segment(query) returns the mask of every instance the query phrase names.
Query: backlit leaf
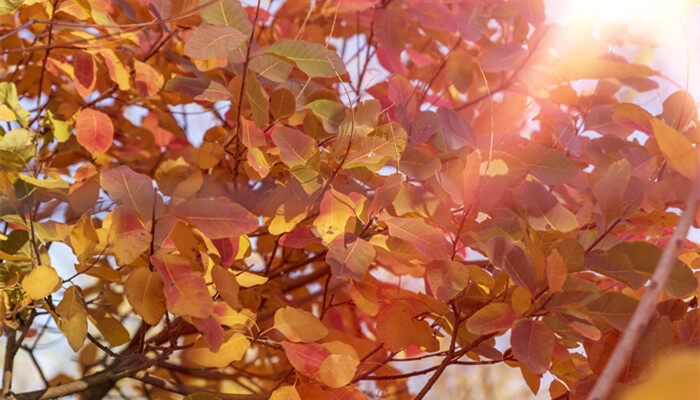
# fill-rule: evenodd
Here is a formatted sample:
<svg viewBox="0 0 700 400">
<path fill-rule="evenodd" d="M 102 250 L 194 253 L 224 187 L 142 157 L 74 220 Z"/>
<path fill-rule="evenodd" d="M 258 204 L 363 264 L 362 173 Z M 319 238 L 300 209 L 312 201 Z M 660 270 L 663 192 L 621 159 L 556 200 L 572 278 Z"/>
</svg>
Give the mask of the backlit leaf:
<svg viewBox="0 0 700 400">
<path fill-rule="evenodd" d="M 132 272 L 124 283 L 124 287 L 129 304 L 133 307 L 135 312 L 143 318 L 145 322 L 151 325 L 156 325 L 160 320 L 164 314 L 166 309 L 166 301 L 164 293 L 164 283 L 163 278 L 158 272 L 150 271 L 146 268 L 137 268 Z"/>
<path fill-rule="evenodd" d="M 654 117 L 651 122 L 655 137 L 661 151 L 669 163 L 670 167 L 682 175 L 692 180 L 696 176 L 698 162 L 696 150 L 692 143 L 677 131 Z"/>
<path fill-rule="evenodd" d="M 107 151 L 112 144 L 114 133 L 114 128 L 110 117 L 106 114 L 100 111 L 87 108 L 80 111 L 76 120 L 76 137 L 79 143 L 90 152 L 101 153 Z"/>
<path fill-rule="evenodd" d="M 548 369 L 554 346 L 554 334 L 544 323 L 527 319 L 516 322 L 512 329 L 510 341 L 513 353 L 518 360 L 526 364 L 531 371 L 536 374 L 542 374 Z"/>
<path fill-rule="evenodd" d="M 306 311 L 297 308 L 289 307 L 285 307 L 276 311 L 274 318 L 274 328 L 281 332 L 289 341 L 306 343 L 316 341 L 321 339 L 328 335 L 328 329 L 312 314 Z"/>
<path fill-rule="evenodd" d="M 203 367 L 223 368 L 235 361 L 241 360 L 250 346 L 250 342 L 243 334 L 233 331 L 229 331 L 225 333 L 223 345 L 215 353 L 210 350 L 206 341 L 203 337 L 199 337 L 195 342 L 193 346 L 184 351 L 183 357 L 187 360 Z"/>
<path fill-rule="evenodd" d="M 366 241 L 350 233 L 338 236 L 329 243 L 328 248 L 328 252 L 326 256 L 326 260 L 331 267 L 334 277 L 339 279 L 348 278 L 354 279 L 360 281 L 374 259 L 375 253 L 373 246 Z"/>
<path fill-rule="evenodd" d="M 240 31 L 228 26 L 217 26 L 202 24 L 193 31 L 189 39 L 185 42 L 184 51 L 188 56 L 201 60 L 216 57 L 226 57 L 229 52 L 234 50 L 247 39 Z"/>
<path fill-rule="evenodd" d="M 265 53 L 277 55 L 295 64 L 301 70 L 311 78 L 318 77 L 336 77 L 337 74 L 341 76 L 346 73 L 344 65 L 339 56 L 334 52 L 327 49 L 322 44 L 282 39 L 263 49 Z"/>
<path fill-rule="evenodd" d="M 57 286 L 60 282 L 59 276 L 53 268 L 47 265 L 38 265 L 27 274 L 22 281 L 22 287 L 29 298 L 34 300 L 43 298 L 54 292 Z"/>
<path fill-rule="evenodd" d="M 258 227 L 258 220 L 244 208 L 236 203 L 231 202 L 225 198 L 221 197 L 216 199 L 195 199 L 180 204 L 171 211 L 173 215 L 184 218 L 194 225 L 205 235 L 211 239 L 216 239 L 230 237 L 236 237 L 247 233 Z"/>
<path fill-rule="evenodd" d="M 466 326 L 469 331 L 478 335 L 483 335 L 508 329 L 518 317 L 509 305 L 504 303 L 493 303 L 485 306 L 472 315 L 466 322 Z"/>
</svg>

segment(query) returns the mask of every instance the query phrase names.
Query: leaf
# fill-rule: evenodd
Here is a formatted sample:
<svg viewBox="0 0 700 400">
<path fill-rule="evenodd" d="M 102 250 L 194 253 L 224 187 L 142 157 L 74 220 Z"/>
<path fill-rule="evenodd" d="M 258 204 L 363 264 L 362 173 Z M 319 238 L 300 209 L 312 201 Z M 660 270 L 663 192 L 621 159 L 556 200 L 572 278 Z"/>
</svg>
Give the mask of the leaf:
<svg viewBox="0 0 700 400">
<path fill-rule="evenodd" d="M 622 332 L 630 319 L 638 303 L 638 300 L 620 293 L 612 292 L 604 292 L 592 301 L 584 305 L 593 313 L 598 314 L 605 318 L 615 329 Z"/>
<path fill-rule="evenodd" d="M 92 55 L 84 51 L 76 51 L 73 56 L 74 79 L 73 80 L 77 91 L 80 96 L 84 98 L 89 97 L 92 93 L 95 87 L 96 79 L 96 67 Z"/>
<path fill-rule="evenodd" d="M 697 163 L 698 163 L 696 151 L 691 142 L 677 131 L 656 118 L 651 120 L 652 128 L 660 150 L 668 161 L 671 168 L 682 175 L 692 180 L 694 179 L 697 171 Z"/>
<path fill-rule="evenodd" d="M 133 307 L 135 312 L 143 318 L 144 322 L 150 325 L 157 325 L 163 316 L 166 310 L 166 300 L 163 292 L 164 288 L 164 282 L 162 277 L 158 272 L 150 271 L 146 268 L 136 268 L 129 276 L 124 283 L 124 288 L 128 302 Z"/>
<path fill-rule="evenodd" d="M 206 318 L 212 311 L 214 304 L 207 289 L 205 281 L 203 277 L 192 270 L 188 260 L 181 256 L 172 254 L 167 255 L 155 254 L 150 257 L 150 261 L 163 278 L 164 286 L 164 291 L 167 302 L 167 308 L 176 315 L 197 317 L 198 318 Z"/>
<path fill-rule="evenodd" d="M 644 65 L 632 64 L 624 62 L 612 61 L 595 58 L 590 58 L 578 56 L 574 56 L 561 61 L 554 69 L 554 74 L 560 79 L 566 81 L 584 79 L 628 78 L 654 75 L 655 71 Z"/>
<path fill-rule="evenodd" d="M 413 343 L 414 334 L 412 330 L 413 319 L 408 313 L 396 306 L 385 306 L 380 309 L 376 319 L 377 323 L 376 333 L 378 340 L 382 342 L 387 350 L 393 352 L 401 351 Z"/>
<path fill-rule="evenodd" d="M 261 51 L 267 54 L 274 54 L 290 61 L 311 78 L 320 77 L 334 77 L 346 74 L 344 63 L 336 53 L 327 49 L 322 44 L 282 39 L 275 42 Z"/>
<path fill-rule="evenodd" d="M 353 200 L 350 197 L 331 188 L 331 189 L 325 192 L 321 202 L 319 216 L 314 220 L 313 225 L 314 234 L 321 239 L 323 243 L 327 245 L 332 242 L 335 238 L 346 232 L 346 226 L 351 223 L 355 215 L 355 208 Z"/>
<path fill-rule="evenodd" d="M 516 284 L 529 290 L 532 295 L 535 295 L 539 286 L 539 278 L 536 269 L 528 255 L 519 247 L 511 243 L 506 239 L 500 236 L 495 236 L 488 241 L 487 245 L 489 258 L 495 266 L 505 271 Z"/>
<path fill-rule="evenodd" d="M 651 135 L 653 132 L 651 124 L 652 115 L 641 107 L 635 104 L 629 103 L 621 103 L 614 106 L 612 114 L 612 119 L 618 123 L 626 126 L 632 129 L 641 131 Z"/>
<path fill-rule="evenodd" d="M 338 236 L 329 243 L 328 248 L 328 252 L 326 256 L 326 261 L 330 265 L 334 277 L 338 279 L 351 278 L 360 281 L 372 262 L 375 256 L 375 251 L 372 245 L 366 241 L 350 233 Z"/>
<path fill-rule="evenodd" d="M 418 251 L 427 256 L 437 260 L 441 260 L 449 258 L 452 254 L 452 247 L 447 240 L 443 231 L 428 224 L 421 218 L 399 218 L 386 216 L 381 219 L 387 224 L 390 235 L 406 241 L 412 244 Z"/>
<path fill-rule="evenodd" d="M 202 367 L 223 368 L 227 366 L 233 362 L 241 360 L 250 347 L 251 343 L 243 334 L 232 331 L 227 331 L 224 336 L 224 341 L 220 348 L 215 352 L 211 351 L 204 337 L 199 337 L 195 342 L 193 346 L 184 350 L 183 355 L 185 359 Z"/>
<path fill-rule="evenodd" d="M 18 8 L 23 4 L 25 0 L 0 0 L 0 16 L 8 14 L 12 12 Z"/>
<path fill-rule="evenodd" d="M 198 101 L 203 101 L 214 102 L 231 100 L 231 93 L 222 85 L 216 81 L 203 78 L 193 78 L 180 76 L 176 76 L 168 81 L 165 86 L 165 90 L 181 93 L 191 97 Z"/>
<path fill-rule="evenodd" d="M 495 47 L 488 51 L 482 58 L 480 64 L 481 69 L 485 72 L 488 73 L 498 72 L 516 69 L 527 55 L 527 51 L 518 43 L 506 43 Z"/>
<path fill-rule="evenodd" d="M 524 187 L 524 199 L 527 207 L 528 219 L 529 223 L 537 230 L 545 230 L 552 229 L 563 232 L 569 232 L 577 228 L 579 224 L 574 214 L 566 208 L 558 201 L 556 197 L 549 192 L 541 185 L 533 181 L 527 181 L 523 183 Z"/>
<path fill-rule="evenodd" d="M 87 310 L 89 318 L 112 347 L 116 347 L 126 343 L 129 341 L 130 337 L 129 333 L 119 321 L 108 313 L 102 310 L 92 308 Z"/>
<path fill-rule="evenodd" d="M 631 167 L 629 163 L 625 158 L 610 165 L 604 176 L 594 185 L 593 190 L 604 224 L 608 226 L 616 219 L 623 216 L 627 210 L 627 202 L 625 198 L 625 189 L 628 185 L 631 175 Z"/>
<path fill-rule="evenodd" d="M 146 175 L 137 173 L 132 170 L 126 164 L 118 167 L 103 171 L 100 176 L 100 185 L 107 193 L 111 197 L 119 203 L 135 211 L 139 214 L 143 221 L 150 221 L 155 217 L 159 217 L 162 211 L 163 203 L 162 198 L 156 192 L 151 178 Z"/>
<path fill-rule="evenodd" d="M 237 237 L 255 230 L 258 226 L 258 219 L 241 206 L 223 197 L 215 199 L 194 199 L 181 203 L 172 210 L 171 214 L 180 217 L 184 218 L 194 225 L 206 236 L 210 239 L 217 239 L 229 237 Z"/>
<path fill-rule="evenodd" d="M 551 359 L 555 341 L 554 335 L 550 329 L 542 322 L 527 319 L 516 322 L 512 329 L 510 341 L 513 353 L 519 361 L 525 363 L 532 372 L 536 374 L 541 374 L 547 371 Z"/>
<path fill-rule="evenodd" d="M 240 286 L 246 288 L 261 285 L 267 282 L 268 278 L 245 271 L 237 274 L 236 279 Z"/>
<path fill-rule="evenodd" d="M 247 75 L 246 82 L 246 94 L 250 103 L 254 121 L 256 126 L 260 128 L 267 126 L 269 121 L 269 97 L 256 77 L 252 73 Z"/>
<path fill-rule="evenodd" d="M 151 66 L 138 60 L 134 60 L 135 80 L 136 86 L 141 94 L 144 96 L 155 96 L 160 90 L 163 87 L 164 81 L 162 74 L 157 70 Z"/>
<path fill-rule="evenodd" d="M 75 127 L 76 131 L 76 137 L 79 143 L 89 151 L 95 153 L 102 153 L 107 151 L 112 144 L 114 133 L 114 128 L 111 120 L 108 115 L 96 110 L 86 108 L 81 110 L 78 114 Z"/>
<path fill-rule="evenodd" d="M 46 189 L 68 189 L 69 185 L 68 183 L 59 177 L 52 177 L 48 179 L 39 179 L 29 176 L 22 174 L 17 175 L 21 180 L 30 184 L 34 186 Z"/>
<path fill-rule="evenodd" d="M 439 159 L 431 152 L 425 148 L 413 146 L 409 146 L 404 150 L 399 163 L 399 170 L 408 176 L 420 180 L 424 180 L 429 178 L 441 169 L 442 165 Z"/>
<path fill-rule="evenodd" d="M 212 280 L 220 296 L 230 307 L 238 309 L 241 305 L 238 298 L 239 290 L 239 285 L 234 274 L 230 272 L 226 269 L 217 265 L 213 265 L 211 272 Z"/>
<path fill-rule="evenodd" d="M 296 99 L 292 92 L 284 88 L 279 88 L 271 93 L 270 100 L 270 111 L 274 118 L 278 120 L 288 118 L 294 114 L 296 107 Z"/>
<path fill-rule="evenodd" d="M 528 145 L 517 154 L 518 158 L 526 164 L 532 174 L 536 176 L 543 184 L 550 185 L 555 185 L 567 183 L 573 179 L 578 174 L 579 170 L 577 166 L 565 155 L 557 150 L 537 145 Z"/>
<path fill-rule="evenodd" d="M 677 91 L 670 95 L 664 102 L 662 116 L 664 122 L 680 132 L 683 132 L 690 122 L 698 119 L 698 110 L 691 94 L 686 91 Z"/>
<path fill-rule="evenodd" d="M 567 277 L 567 266 L 561 254 L 554 248 L 546 260 L 546 273 L 548 285 L 548 290 L 551 292 L 557 292 L 561 290 Z"/>
<path fill-rule="evenodd" d="M 248 17 L 239 0 L 220 0 L 214 4 L 204 8 L 201 13 L 202 19 L 212 25 L 226 25 L 236 29 L 247 36 L 249 36 L 252 30 L 252 26 L 248 19 Z M 210 4 L 206 0 L 202 0 L 202 4 Z"/>
<path fill-rule="evenodd" d="M 328 335 L 329 331 L 317 317 L 308 312 L 297 308 L 289 307 L 285 307 L 277 310 L 274 316 L 274 328 L 281 332 L 287 339 L 293 342 L 301 342 L 305 343 L 317 341 Z"/>
<path fill-rule="evenodd" d="M 272 392 L 270 396 L 269 400 L 302 400 L 299 394 L 294 386 L 282 386 Z"/>
<path fill-rule="evenodd" d="M 430 291 L 437 300 L 446 302 L 452 299 L 464 290 L 467 286 L 469 282 L 469 270 L 465 265 L 455 261 L 449 260 L 435 261 L 429 264 L 426 268 L 426 278 Z"/>
<path fill-rule="evenodd" d="M 317 343 L 295 343 L 286 341 L 282 341 L 281 343 L 288 360 L 295 369 L 306 376 L 313 377 L 318 371 L 322 363 L 331 353 L 329 350 Z"/>
<path fill-rule="evenodd" d="M 325 99 L 318 99 L 303 107 L 313 112 L 313 114 L 320 119 L 326 132 L 333 133 L 337 132 L 340 124 L 342 123 L 346 115 L 346 110 L 345 106 L 338 102 Z"/>
<path fill-rule="evenodd" d="M 22 281 L 22 287 L 29 298 L 35 300 L 43 298 L 54 292 L 60 282 L 60 278 L 56 272 L 51 266 L 45 265 L 38 265 L 27 274 Z"/>
<path fill-rule="evenodd" d="M 502 331 L 509 329 L 519 316 L 513 310 L 510 305 L 503 303 L 491 303 L 480 309 L 469 318 L 466 323 L 467 329 L 472 333 L 479 335 L 484 335 L 495 332 Z"/>
<path fill-rule="evenodd" d="M 331 354 L 322 362 L 315 376 L 318 379 L 326 385 L 332 388 L 338 388 L 349 384 L 355 376 L 356 369 L 360 362 L 356 355 L 354 356 L 346 354 Z"/>
<path fill-rule="evenodd" d="M 624 388 L 619 398 L 621 400 L 655 400 L 664 398 L 678 400 L 696 400 L 700 395 L 700 387 L 695 383 L 700 375 L 700 365 L 698 361 L 700 355 L 697 349 L 689 348 L 661 356 L 654 364 L 653 369 L 646 379 L 631 386 Z"/>
<path fill-rule="evenodd" d="M 87 333 L 87 311 L 84 304 L 82 296 L 79 291 L 78 287 L 74 285 L 70 287 L 64 292 L 62 301 L 56 307 L 56 311 L 60 317 L 59 328 L 67 339 L 69 344 L 74 352 L 78 352 L 83 346 Z"/>
<path fill-rule="evenodd" d="M 144 224 L 139 218 L 135 211 L 123 206 L 117 206 L 112 213 L 112 222 L 108 236 L 112 251 L 116 259 L 117 265 L 127 265 L 132 263 L 144 252 L 149 249 L 151 240 L 151 235 Z"/>
<path fill-rule="evenodd" d="M 273 131 L 272 136 L 273 143 L 280 149 L 280 158 L 283 163 L 290 167 L 307 166 L 311 159 L 315 158 L 318 152 L 318 148 L 315 139 L 296 130 L 283 127 L 278 127 Z"/>
<path fill-rule="evenodd" d="M 236 29 L 229 26 L 216 26 L 203 24 L 195 28 L 183 48 L 185 54 L 193 58 L 203 60 L 215 57 L 226 57 L 228 53 L 234 50 L 246 41 L 246 36 Z"/>
</svg>

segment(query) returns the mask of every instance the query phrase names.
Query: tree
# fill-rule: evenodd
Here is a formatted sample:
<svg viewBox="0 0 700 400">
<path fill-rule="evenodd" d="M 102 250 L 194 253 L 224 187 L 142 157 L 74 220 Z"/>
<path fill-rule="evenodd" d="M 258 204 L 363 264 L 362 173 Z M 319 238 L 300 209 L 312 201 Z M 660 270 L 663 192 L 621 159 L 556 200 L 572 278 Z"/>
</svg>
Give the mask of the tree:
<svg viewBox="0 0 700 400">
<path fill-rule="evenodd" d="M 503 364 L 519 370 L 534 393 L 545 373 L 554 379 L 548 389 L 552 399 L 585 399 L 645 293 L 649 305 L 635 323 L 644 339 L 618 356 L 623 373 L 612 376 L 617 392 L 646 377 L 658 354 L 699 344 L 698 247 L 684 238 L 697 207 L 698 112 L 692 97 L 681 89 L 665 99 L 659 116 L 623 99 L 670 83 L 650 67 L 628 61 L 621 44 L 647 48 L 618 25 L 605 26 L 598 40 L 586 35 L 564 42 L 564 29 L 545 22 L 542 0 L 442 1 L 433 0 L 275 1 L 253 4 L 230 0 L 52 0 L 0 0 L 0 149 L 2 325 L 6 344 L 2 396 L 24 400 L 81 394 L 84 399 L 125 398 L 260 399 L 423 399 L 449 365 Z M 35 356 L 37 345 L 56 329 L 65 337 L 51 347 L 70 346 L 81 375 L 58 376 Z M 29 354 L 47 387 L 36 391 L 15 391 L 22 378 L 14 362 L 17 353 Z M 65 243 L 78 261 L 74 271 L 62 271 L 51 263 Z M 187 114 L 209 113 L 209 127 L 190 126 Z M 414 359 L 434 360 L 430 367 L 407 371 L 401 362 Z M 406 378 L 428 375 L 427 383 L 410 394 Z M 206 131 L 200 145 L 189 140 L 194 129 Z M 670 279 L 649 281 L 655 271 L 669 271 Z M 496 337 L 505 337 L 507 346 L 496 346 Z"/>
</svg>

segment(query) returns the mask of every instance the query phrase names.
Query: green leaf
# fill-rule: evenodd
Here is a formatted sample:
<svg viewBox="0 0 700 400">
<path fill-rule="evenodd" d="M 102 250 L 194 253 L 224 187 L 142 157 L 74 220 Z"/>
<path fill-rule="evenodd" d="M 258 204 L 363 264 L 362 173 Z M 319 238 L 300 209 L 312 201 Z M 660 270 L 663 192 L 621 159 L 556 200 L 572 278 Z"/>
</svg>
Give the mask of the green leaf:
<svg viewBox="0 0 700 400">
<path fill-rule="evenodd" d="M 239 0 L 220 0 L 214 4 L 210 5 L 208 0 L 202 0 L 201 3 L 208 6 L 200 13 L 203 20 L 212 25 L 225 25 L 234 28 L 249 37 L 252 30 L 252 26 L 249 21 L 248 17 Z"/>
<path fill-rule="evenodd" d="M 252 73 L 247 75 L 246 84 L 246 94 L 249 100 L 253 116 L 253 120 L 258 128 L 262 128 L 268 125 L 269 121 L 269 97 L 260 83 Z"/>
<path fill-rule="evenodd" d="M 320 77 L 334 77 L 346 74 L 344 63 L 336 53 L 327 49 L 322 44 L 284 39 L 278 41 L 263 49 L 263 53 L 277 55 L 293 63 L 301 70 L 311 78 Z"/>
<path fill-rule="evenodd" d="M 632 315 L 637 305 L 638 300 L 620 293 L 612 292 L 604 292 L 585 306 L 593 313 L 598 314 L 603 317 L 614 327 L 620 331 L 624 331 L 625 327 Z"/>
<path fill-rule="evenodd" d="M 338 131 L 338 128 L 345 118 L 346 112 L 345 106 L 338 102 L 325 99 L 318 99 L 306 105 L 305 108 L 312 111 L 321 121 L 325 130 L 330 133 L 334 133 Z"/>
<path fill-rule="evenodd" d="M 59 177 L 53 177 L 49 179 L 39 179 L 25 175 L 21 174 L 18 177 L 22 180 L 34 186 L 47 189 L 68 189 L 69 185 L 68 183 Z"/>
</svg>

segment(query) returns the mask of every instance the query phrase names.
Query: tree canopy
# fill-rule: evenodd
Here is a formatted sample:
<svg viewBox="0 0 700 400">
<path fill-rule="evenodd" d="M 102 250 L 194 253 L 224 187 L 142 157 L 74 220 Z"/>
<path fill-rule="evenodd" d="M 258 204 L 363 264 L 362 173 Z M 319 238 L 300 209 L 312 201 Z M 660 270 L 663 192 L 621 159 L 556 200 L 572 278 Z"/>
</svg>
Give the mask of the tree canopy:
<svg viewBox="0 0 700 400">
<path fill-rule="evenodd" d="M 606 24 L 596 36 L 589 26 L 576 31 L 545 22 L 543 0 L 273 0 L 269 2 L 229 0 L 0 0 L 0 284 L 0 317 L 5 339 L 2 398 L 33 399 L 80 395 L 84 398 L 295 399 L 423 399 L 448 366 L 502 364 L 518 370 L 531 390 L 558 399 L 586 399 L 644 294 L 659 286 L 652 276 L 665 259 L 671 275 L 660 297 L 651 299 L 651 320 L 641 326 L 642 343 L 634 346 L 613 389 L 619 394 L 648 376 L 657 357 L 675 349 L 700 345 L 700 312 L 697 307 L 699 246 L 684 239 L 698 203 L 695 188 L 700 131 L 695 99 L 681 88 L 663 100 L 662 113 L 652 113 L 635 95 L 675 84 L 631 54 L 653 50 L 654 44 L 628 32 L 624 24 Z M 34 355 L 52 337 L 51 348 L 78 372 L 65 372 Z M 21 372 L 14 357 L 26 353 L 34 361 Z M 410 360 L 434 360 L 431 367 L 407 370 Z M 56 266 L 57 256 L 77 258 L 69 269 Z M 26 392 L 15 388 L 37 372 L 42 381 L 30 382 Z M 430 377 L 418 387 L 407 384 L 410 377 Z M 637 390 L 635 400 L 654 395 L 652 390 Z"/>
</svg>

